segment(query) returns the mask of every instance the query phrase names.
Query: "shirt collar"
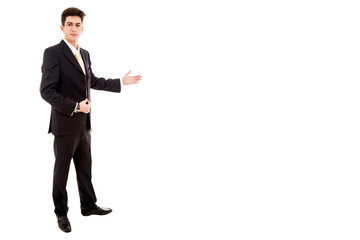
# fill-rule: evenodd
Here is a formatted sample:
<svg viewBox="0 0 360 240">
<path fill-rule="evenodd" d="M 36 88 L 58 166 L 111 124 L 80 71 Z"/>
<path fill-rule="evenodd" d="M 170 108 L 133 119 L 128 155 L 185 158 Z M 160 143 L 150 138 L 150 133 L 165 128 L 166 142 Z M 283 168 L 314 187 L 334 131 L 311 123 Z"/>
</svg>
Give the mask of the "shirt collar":
<svg viewBox="0 0 360 240">
<path fill-rule="evenodd" d="M 74 55 L 79 51 L 80 51 L 80 46 L 78 43 L 78 49 L 77 49 L 72 45 L 65 39 L 63 39 L 70 49 Z"/>
</svg>

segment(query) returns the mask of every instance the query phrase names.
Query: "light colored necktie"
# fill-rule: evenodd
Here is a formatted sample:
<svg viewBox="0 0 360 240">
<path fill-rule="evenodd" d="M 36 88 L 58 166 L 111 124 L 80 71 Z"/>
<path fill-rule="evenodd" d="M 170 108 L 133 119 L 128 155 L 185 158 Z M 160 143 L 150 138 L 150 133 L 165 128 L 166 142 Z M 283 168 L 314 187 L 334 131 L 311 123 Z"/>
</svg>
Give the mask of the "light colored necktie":
<svg viewBox="0 0 360 240">
<path fill-rule="evenodd" d="M 84 63 L 80 54 L 80 51 L 78 51 L 75 55 L 75 56 L 81 67 L 84 73 L 85 74 L 86 74 L 85 70 Z"/>
</svg>

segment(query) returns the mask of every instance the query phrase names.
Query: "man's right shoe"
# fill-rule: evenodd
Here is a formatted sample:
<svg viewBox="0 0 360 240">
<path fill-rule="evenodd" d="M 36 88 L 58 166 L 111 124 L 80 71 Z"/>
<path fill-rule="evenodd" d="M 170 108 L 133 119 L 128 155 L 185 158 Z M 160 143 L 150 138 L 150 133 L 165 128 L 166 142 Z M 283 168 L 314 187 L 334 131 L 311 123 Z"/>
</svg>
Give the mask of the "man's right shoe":
<svg viewBox="0 0 360 240">
<path fill-rule="evenodd" d="M 67 232 L 71 232 L 71 226 L 69 220 L 66 216 L 57 216 L 58 224 L 59 228 L 64 232 L 69 233 Z"/>
</svg>

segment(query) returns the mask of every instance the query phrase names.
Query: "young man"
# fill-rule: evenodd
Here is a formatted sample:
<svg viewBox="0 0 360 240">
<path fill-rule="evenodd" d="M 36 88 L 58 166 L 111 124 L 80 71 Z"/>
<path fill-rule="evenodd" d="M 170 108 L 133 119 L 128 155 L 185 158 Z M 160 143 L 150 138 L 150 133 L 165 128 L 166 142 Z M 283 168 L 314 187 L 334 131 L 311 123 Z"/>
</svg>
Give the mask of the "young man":
<svg viewBox="0 0 360 240">
<path fill-rule="evenodd" d="M 78 8 L 69 8 L 63 11 L 61 18 L 62 23 L 61 29 L 64 34 L 64 39 L 57 45 L 47 48 L 44 53 L 40 91 L 42 98 L 51 105 L 51 116 L 49 130 L 54 136 L 54 144 L 55 162 L 53 180 L 53 199 L 59 228 L 65 232 L 71 232 L 71 226 L 67 214 L 68 210 L 66 186 L 71 159 L 73 159 L 76 171 L 81 204 L 81 212 L 83 216 L 96 215 L 104 215 L 109 213 L 113 210 L 106 208 L 101 208 L 96 205 L 96 198 L 91 179 L 91 140 L 90 131 L 91 127 L 90 114 L 91 105 L 90 96 L 90 88 L 114 92 L 121 92 L 121 84 L 120 79 L 109 79 L 99 78 L 94 75 L 91 68 L 91 63 L 89 53 L 85 50 L 79 47 L 78 41 L 83 31 L 83 20 L 86 14 Z M 141 75 L 130 76 L 130 71 L 124 75 L 122 81 L 123 85 L 137 84 L 141 79 Z"/>
</svg>

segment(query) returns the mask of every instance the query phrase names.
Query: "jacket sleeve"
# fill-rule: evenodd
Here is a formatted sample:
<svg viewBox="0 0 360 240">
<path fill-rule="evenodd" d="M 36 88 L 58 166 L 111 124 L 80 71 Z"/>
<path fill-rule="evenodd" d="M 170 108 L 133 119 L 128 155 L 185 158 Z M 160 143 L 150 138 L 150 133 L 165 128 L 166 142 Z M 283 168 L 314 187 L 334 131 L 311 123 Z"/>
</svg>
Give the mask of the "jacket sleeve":
<svg viewBox="0 0 360 240">
<path fill-rule="evenodd" d="M 42 77 L 40 87 L 40 93 L 42 98 L 55 108 L 61 112 L 65 114 L 70 116 L 73 112 L 76 105 L 76 101 L 75 101 L 63 96 L 62 94 L 58 92 L 58 86 L 60 79 L 60 68 L 58 59 L 55 51 L 49 48 L 44 51 L 43 62 L 41 70 L 42 70 Z"/>
<path fill-rule="evenodd" d="M 91 80 L 91 84 L 90 86 L 92 89 L 101 90 L 113 92 L 118 92 L 118 94 L 121 90 L 121 88 L 120 79 L 110 79 L 100 78 L 96 77 L 92 71 L 91 67 L 91 63 L 89 54 L 88 53 L 89 65 L 90 63 Z"/>
</svg>

